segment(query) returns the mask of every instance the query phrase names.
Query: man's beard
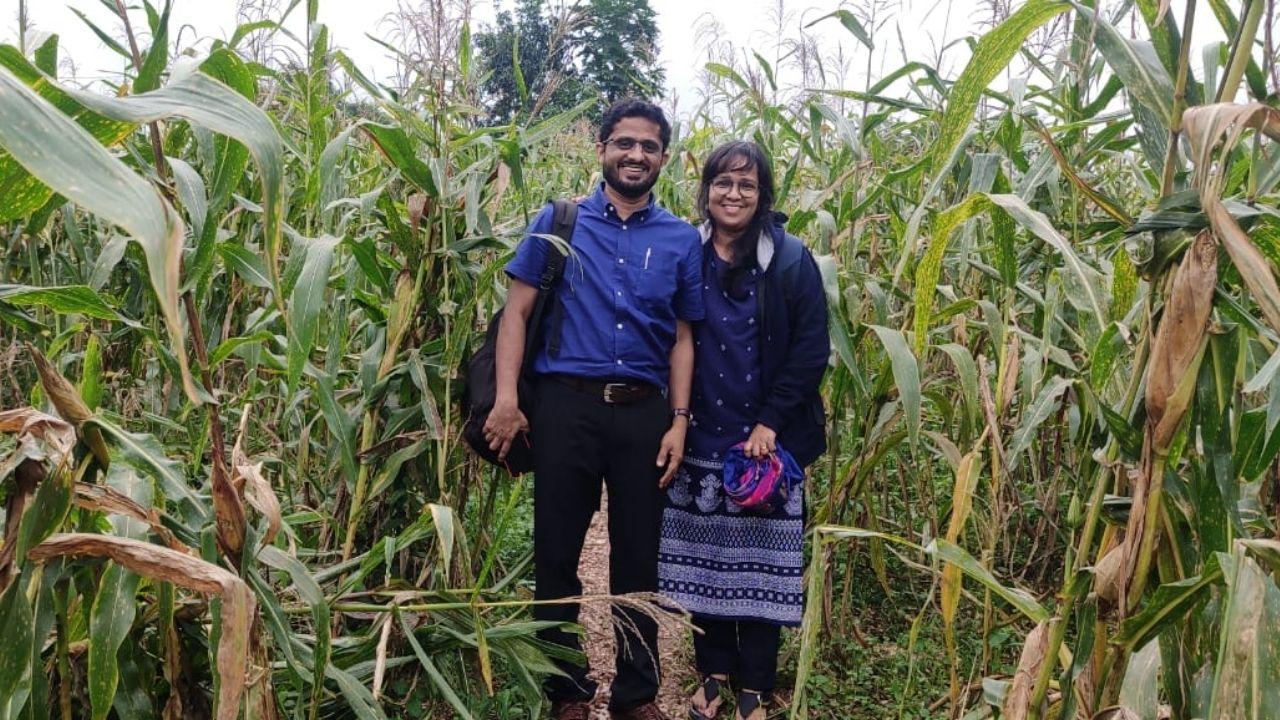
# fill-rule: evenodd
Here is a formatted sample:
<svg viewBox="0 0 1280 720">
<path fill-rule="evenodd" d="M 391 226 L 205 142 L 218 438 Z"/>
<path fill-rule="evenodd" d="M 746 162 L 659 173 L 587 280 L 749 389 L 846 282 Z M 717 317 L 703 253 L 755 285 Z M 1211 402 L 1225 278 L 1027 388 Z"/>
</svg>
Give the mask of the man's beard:
<svg viewBox="0 0 1280 720">
<path fill-rule="evenodd" d="M 627 182 L 622 179 L 619 170 L 620 163 L 606 164 L 603 168 L 604 179 L 611 188 L 620 195 L 629 199 L 638 199 L 647 195 L 657 180 L 657 172 L 653 172 L 645 178 L 637 182 Z"/>
</svg>

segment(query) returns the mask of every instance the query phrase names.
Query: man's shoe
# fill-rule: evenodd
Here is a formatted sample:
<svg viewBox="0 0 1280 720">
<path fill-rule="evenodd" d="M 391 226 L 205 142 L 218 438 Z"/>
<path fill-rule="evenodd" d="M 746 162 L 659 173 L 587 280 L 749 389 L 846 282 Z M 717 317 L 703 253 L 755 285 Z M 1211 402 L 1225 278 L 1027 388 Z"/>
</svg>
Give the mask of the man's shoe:
<svg viewBox="0 0 1280 720">
<path fill-rule="evenodd" d="M 590 702 L 586 701 L 557 701 L 552 704 L 551 712 L 552 716 L 555 720 L 590 720 L 591 708 Z"/>
<path fill-rule="evenodd" d="M 611 720 L 670 720 L 659 708 L 656 702 L 651 702 L 627 711 L 610 711 Z"/>
</svg>

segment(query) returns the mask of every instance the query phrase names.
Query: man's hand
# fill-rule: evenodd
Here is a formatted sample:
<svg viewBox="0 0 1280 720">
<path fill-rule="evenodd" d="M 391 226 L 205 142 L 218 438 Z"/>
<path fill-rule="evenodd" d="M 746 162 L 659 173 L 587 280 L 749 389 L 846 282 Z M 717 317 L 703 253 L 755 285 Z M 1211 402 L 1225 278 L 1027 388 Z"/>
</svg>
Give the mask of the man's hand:
<svg viewBox="0 0 1280 720">
<path fill-rule="evenodd" d="M 688 418 L 683 416 L 678 416 L 673 419 L 673 425 L 664 435 L 661 442 L 656 465 L 665 469 L 658 482 L 659 488 L 664 489 L 669 486 L 683 459 Z"/>
<path fill-rule="evenodd" d="M 744 446 L 744 454 L 749 458 L 763 458 L 776 450 L 776 432 L 763 424 L 758 423 L 751 433 Z"/>
<path fill-rule="evenodd" d="M 499 460 L 505 460 L 515 438 L 521 433 L 527 432 L 529 428 L 528 420 L 519 408 L 518 403 L 514 400 L 498 400 L 490 412 L 483 429 L 485 437 L 489 442 L 490 449 L 498 452 Z"/>
</svg>

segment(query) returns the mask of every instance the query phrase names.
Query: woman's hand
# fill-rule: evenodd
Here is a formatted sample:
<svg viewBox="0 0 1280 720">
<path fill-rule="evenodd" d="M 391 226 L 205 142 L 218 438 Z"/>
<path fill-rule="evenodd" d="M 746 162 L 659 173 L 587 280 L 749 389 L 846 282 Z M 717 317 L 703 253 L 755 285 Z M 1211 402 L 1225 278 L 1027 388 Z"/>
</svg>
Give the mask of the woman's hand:
<svg viewBox="0 0 1280 720">
<path fill-rule="evenodd" d="M 763 424 L 758 423 L 753 430 L 744 445 L 744 454 L 749 458 L 763 458 L 776 450 L 776 432 Z"/>
<path fill-rule="evenodd" d="M 683 416 L 675 416 L 671 428 L 665 433 L 662 439 L 656 463 L 657 467 L 665 468 L 663 475 L 659 478 L 658 485 L 660 489 L 666 489 L 671 482 L 683 459 L 688 418 Z"/>
</svg>

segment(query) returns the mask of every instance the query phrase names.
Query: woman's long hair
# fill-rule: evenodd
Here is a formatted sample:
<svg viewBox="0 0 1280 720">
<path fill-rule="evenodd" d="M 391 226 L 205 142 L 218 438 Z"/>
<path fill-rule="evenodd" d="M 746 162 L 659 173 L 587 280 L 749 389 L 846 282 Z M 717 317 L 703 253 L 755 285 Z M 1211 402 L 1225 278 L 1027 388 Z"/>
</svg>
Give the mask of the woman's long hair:
<svg viewBox="0 0 1280 720">
<path fill-rule="evenodd" d="M 722 283 L 722 288 L 736 296 L 739 285 L 738 280 L 750 269 L 757 265 L 757 248 L 760 235 L 772 220 L 773 204 L 775 196 L 774 179 L 771 164 L 766 154 L 756 143 L 747 141 L 730 141 L 715 148 L 707 158 L 703 166 L 697 198 L 697 207 L 702 218 L 710 223 L 714 233 L 714 221 L 709 212 L 709 197 L 712 182 L 719 176 L 730 171 L 748 171 L 755 167 L 758 178 L 757 206 L 754 215 L 742 235 L 734 245 L 734 257 Z"/>
</svg>

